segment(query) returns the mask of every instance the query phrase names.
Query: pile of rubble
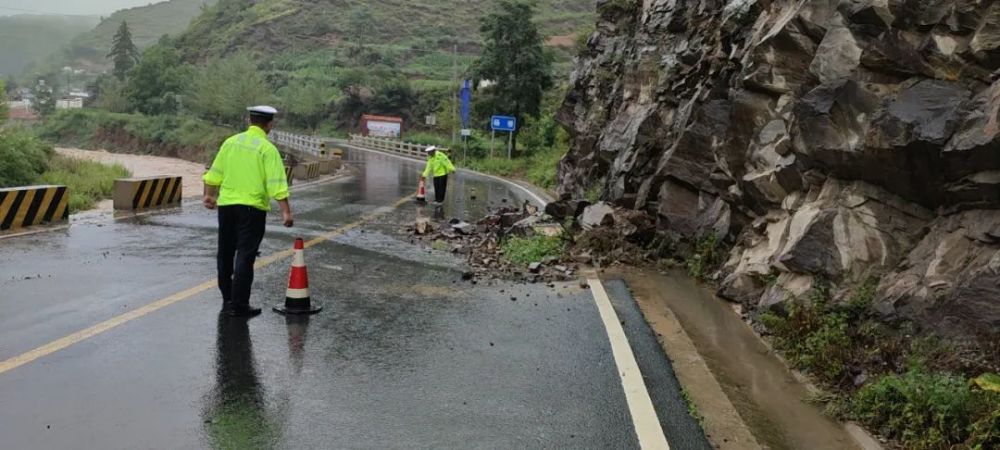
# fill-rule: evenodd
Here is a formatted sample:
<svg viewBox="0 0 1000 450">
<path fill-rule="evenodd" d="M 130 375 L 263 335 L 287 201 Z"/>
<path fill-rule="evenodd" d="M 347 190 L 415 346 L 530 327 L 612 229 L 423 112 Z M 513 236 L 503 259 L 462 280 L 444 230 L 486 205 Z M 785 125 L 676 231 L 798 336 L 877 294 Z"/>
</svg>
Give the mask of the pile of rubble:
<svg viewBox="0 0 1000 450">
<path fill-rule="evenodd" d="M 581 202 L 570 205 L 566 200 L 549 204 L 544 212 L 527 202 L 519 208 L 505 207 L 495 210 L 475 223 L 454 219 L 438 224 L 427 217 L 420 217 L 406 231 L 436 249 L 467 256 L 469 267 L 466 278 L 470 279 L 487 277 L 532 282 L 566 281 L 577 278 L 582 267 L 605 267 L 620 263 L 636 265 L 659 259 L 660 250 L 656 243 L 656 221 L 645 212 L 613 207 L 605 203 L 589 204 Z M 566 237 L 568 244 L 562 255 L 533 262 L 527 265 L 514 264 L 503 257 L 502 242 L 511 237 L 530 238 L 537 235 Z"/>
<path fill-rule="evenodd" d="M 564 232 L 562 224 L 551 222 L 551 217 L 538 210 L 536 206 L 526 203 L 519 208 L 505 207 L 497 209 L 473 224 L 459 219 L 436 223 L 427 217 L 420 217 L 407 231 L 435 249 L 466 255 L 469 266 L 463 277 L 473 281 L 477 278 L 510 279 L 519 281 L 536 282 L 567 281 L 577 278 L 581 264 L 559 257 L 549 258 L 524 265 L 511 263 L 502 256 L 502 242 L 509 237 L 529 238 L 537 235 L 552 236 L 561 236 Z"/>
</svg>

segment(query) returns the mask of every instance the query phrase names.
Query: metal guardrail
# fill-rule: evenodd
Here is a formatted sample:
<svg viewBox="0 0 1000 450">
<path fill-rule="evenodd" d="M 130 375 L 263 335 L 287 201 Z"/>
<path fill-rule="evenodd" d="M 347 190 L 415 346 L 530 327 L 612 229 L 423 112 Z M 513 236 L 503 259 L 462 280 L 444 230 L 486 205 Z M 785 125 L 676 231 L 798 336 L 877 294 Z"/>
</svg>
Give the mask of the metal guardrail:
<svg viewBox="0 0 1000 450">
<path fill-rule="evenodd" d="M 407 156 L 421 157 L 425 156 L 424 150 L 430 146 L 406 142 L 394 139 L 373 137 L 368 137 L 352 134 L 348 142 L 353 145 L 391 152 Z M 446 153 L 449 149 L 441 147 Z"/>
<path fill-rule="evenodd" d="M 312 136 L 300 135 L 283 131 L 273 130 L 269 136 L 272 142 L 276 145 L 284 147 L 316 158 L 320 158 L 321 145 L 327 140 Z"/>
<path fill-rule="evenodd" d="M 389 138 L 370 137 L 354 134 L 350 135 L 349 140 L 331 139 L 297 134 L 275 130 L 268 135 L 274 144 L 314 158 L 319 158 L 324 143 L 328 148 L 334 145 L 347 143 L 361 147 L 390 152 L 406 156 L 424 158 L 427 145 L 417 144 Z M 441 150 L 448 151 L 447 147 Z"/>
</svg>

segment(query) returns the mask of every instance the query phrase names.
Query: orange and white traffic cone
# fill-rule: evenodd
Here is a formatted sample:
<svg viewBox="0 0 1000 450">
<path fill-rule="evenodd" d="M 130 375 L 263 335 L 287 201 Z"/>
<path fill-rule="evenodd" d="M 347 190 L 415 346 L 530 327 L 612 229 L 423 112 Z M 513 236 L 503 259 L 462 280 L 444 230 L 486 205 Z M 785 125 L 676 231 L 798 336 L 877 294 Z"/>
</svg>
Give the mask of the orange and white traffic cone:
<svg viewBox="0 0 1000 450">
<path fill-rule="evenodd" d="M 426 195 L 425 180 L 422 176 L 419 182 L 416 198 L 416 201 L 420 203 L 426 203 Z"/>
<path fill-rule="evenodd" d="M 308 284 L 308 275 L 304 257 L 304 242 L 302 238 L 296 238 L 294 246 L 294 250 L 285 303 L 274 306 L 275 311 L 282 314 L 313 314 L 318 312 L 323 308 L 311 303 L 310 294 Z"/>
</svg>

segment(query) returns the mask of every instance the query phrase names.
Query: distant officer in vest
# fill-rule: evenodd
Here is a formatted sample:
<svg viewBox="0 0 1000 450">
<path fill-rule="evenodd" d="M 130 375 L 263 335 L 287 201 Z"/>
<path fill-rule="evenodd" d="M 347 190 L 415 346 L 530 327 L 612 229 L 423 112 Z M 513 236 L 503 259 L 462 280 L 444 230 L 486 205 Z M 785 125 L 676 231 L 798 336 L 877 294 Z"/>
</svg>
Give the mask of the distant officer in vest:
<svg viewBox="0 0 1000 450">
<path fill-rule="evenodd" d="M 438 149 L 434 146 L 429 146 L 424 150 L 428 155 L 428 161 L 422 176 L 426 179 L 429 176 L 433 176 L 433 183 L 435 194 L 435 204 L 439 205 L 443 204 L 446 194 L 449 174 L 453 173 L 456 169 L 444 151 Z"/>
<path fill-rule="evenodd" d="M 205 177 L 204 206 L 209 209 L 218 209 L 219 234 L 217 259 L 219 288 L 223 298 L 222 314 L 239 317 L 252 317 L 261 313 L 260 308 L 251 307 L 249 302 L 254 274 L 254 265 L 265 230 L 265 223 L 272 199 L 276 200 L 281 210 L 284 227 L 293 227 L 293 217 L 288 200 L 289 192 L 283 162 L 277 148 L 267 139 L 278 110 L 269 106 L 247 107 L 249 114 L 247 131 L 228 138 L 221 147 Z"/>
</svg>

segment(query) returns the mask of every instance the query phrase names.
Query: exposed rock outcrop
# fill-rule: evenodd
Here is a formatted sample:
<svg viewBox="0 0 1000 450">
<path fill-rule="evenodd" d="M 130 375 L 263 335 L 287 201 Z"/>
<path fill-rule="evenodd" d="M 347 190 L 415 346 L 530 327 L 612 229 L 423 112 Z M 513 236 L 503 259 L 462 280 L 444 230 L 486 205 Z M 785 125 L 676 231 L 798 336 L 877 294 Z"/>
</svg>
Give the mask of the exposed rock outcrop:
<svg viewBox="0 0 1000 450">
<path fill-rule="evenodd" d="M 693 240 L 711 233 L 728 239 L 733 250 L 718 275 L 721 295 L 756 306 L 769 306 L 805 292 L 820 279 L 843 292 L 869 276 L 881 276 L 876 302 L 881 312 L 916 319 L 939 330 L 969 332 L 1000 329 L 1000 80 L 1000 3 L 969 0 L 599 0 L 600 21 L 578 61 L 559 119 L 573 133 L 572 149 L 559 166 L 560 194 L 577 199 L 599 179 L 602 200 L 655 215 L 660 232 L 679 240 Z"/>
</svg>

